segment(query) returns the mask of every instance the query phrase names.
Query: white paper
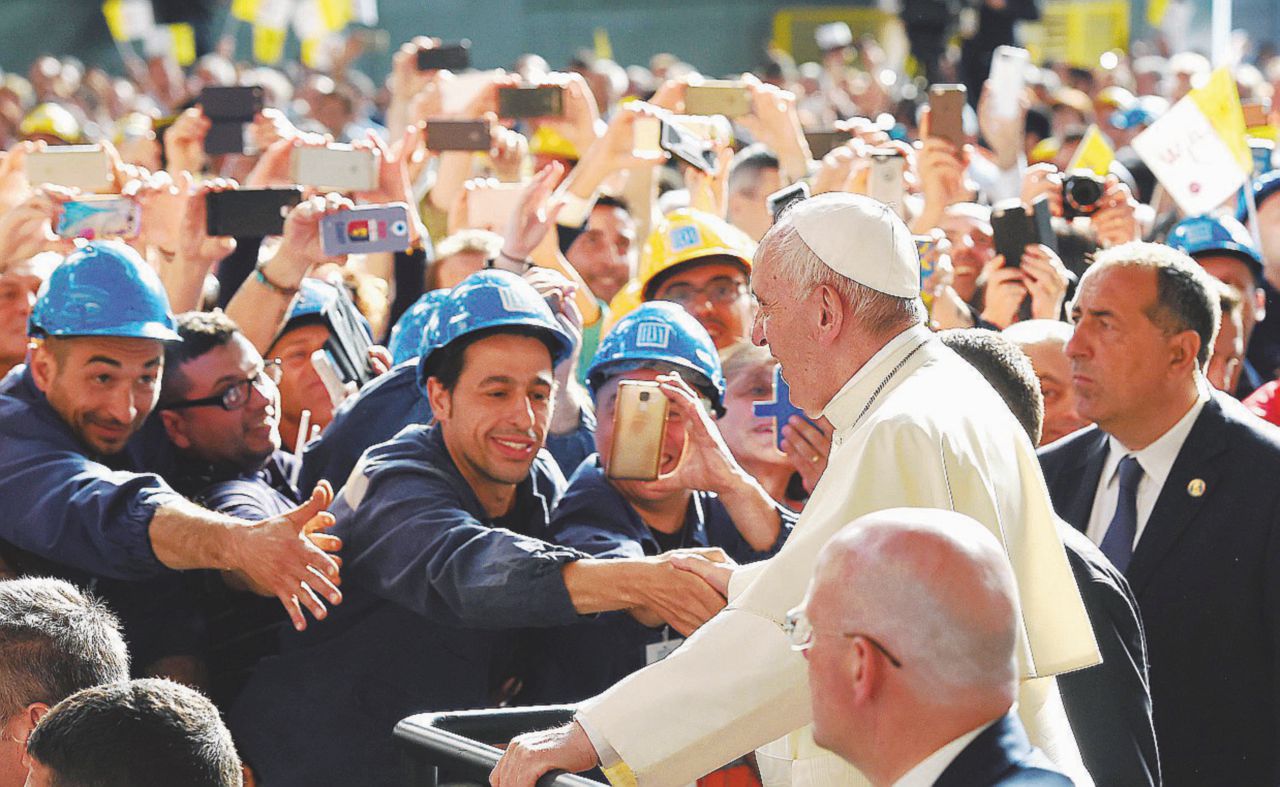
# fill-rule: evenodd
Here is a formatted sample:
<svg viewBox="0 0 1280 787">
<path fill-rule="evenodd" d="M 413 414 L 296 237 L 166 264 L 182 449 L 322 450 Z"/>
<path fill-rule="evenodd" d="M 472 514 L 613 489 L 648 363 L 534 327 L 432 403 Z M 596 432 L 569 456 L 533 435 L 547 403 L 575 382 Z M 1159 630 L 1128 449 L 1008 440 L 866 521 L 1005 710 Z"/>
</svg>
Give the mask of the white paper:
<svg viewBox="0 0 1280 787">
<path fill-rule="evenodd" d="M 1186 215 L 1200 215 L 1214 210 L 1241 188 L 1248 181 L 1231 152 L 1196 104 L 1190 98 L 1183 98 L 1146 130 L 1133 139 L 1132 146 Z"/>
</svg>

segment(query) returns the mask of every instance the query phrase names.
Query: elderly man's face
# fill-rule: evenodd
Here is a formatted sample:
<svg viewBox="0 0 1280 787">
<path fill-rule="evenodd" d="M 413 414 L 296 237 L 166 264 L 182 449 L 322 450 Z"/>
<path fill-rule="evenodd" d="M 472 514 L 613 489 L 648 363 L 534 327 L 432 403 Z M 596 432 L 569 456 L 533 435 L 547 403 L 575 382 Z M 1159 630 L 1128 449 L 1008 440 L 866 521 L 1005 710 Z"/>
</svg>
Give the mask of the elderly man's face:
<svg viewBox="0 0 1280 787">
<path fill-rule="evenodd" d="M 1031 361 L 1039 381 L 1043 397 L 1044 415 L 1040 445 L 1048 445 L 1090 424 L 1076 411 L 1076 397 L 1071 381 L 1070 365 L 1064 351 L 1064 345 L 1057 341 L 1046 341 L 1033 344 L 1018 345 Z"/>
<path fill-rule="evenodd" d="M 805 304 L 814 293 L 797 293 L 794 284 L 775 273 L 772 245 L 761 248 L 754 263 L 751 279 L 751 291 L 758 305 L 750 336 L 754 344 L 768 347 L 771 353 L 779 362 L 783 376 L 789 384 L 791 401 L 813 418 L 827 405 L 816 390 L 812 372 L 821 361 L 814 337 L 813 324 L 814 310 Z"/>
</svg>

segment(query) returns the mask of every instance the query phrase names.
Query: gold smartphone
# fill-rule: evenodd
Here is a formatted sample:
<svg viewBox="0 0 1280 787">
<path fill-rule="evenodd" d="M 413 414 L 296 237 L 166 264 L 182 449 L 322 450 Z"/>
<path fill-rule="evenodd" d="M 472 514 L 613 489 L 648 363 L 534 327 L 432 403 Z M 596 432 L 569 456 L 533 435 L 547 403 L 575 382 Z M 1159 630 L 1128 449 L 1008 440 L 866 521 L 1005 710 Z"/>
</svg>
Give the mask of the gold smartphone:
<svg viewBox="0 0 1280 787">
<path fill-rule="evenodd" d="M 735 118 L 750 114 L 752 107 L 752 97 L 748 88 L 741 81 L 725 80 L 707 80 L 697 85 L 689 85 L 686 92 L 685 108 L 688 115 L 723 115 L 730 118 Z"/>
<path fill-rule="evenodd" d="M 669 405 L 669 401 L 656 382 L 625 380 L 620 383 L 615 404 L 613 439 L 607 470 L 608 477 L 613 479 L 650 481 L 658 479 L 663 439 Z"/>
</svg>

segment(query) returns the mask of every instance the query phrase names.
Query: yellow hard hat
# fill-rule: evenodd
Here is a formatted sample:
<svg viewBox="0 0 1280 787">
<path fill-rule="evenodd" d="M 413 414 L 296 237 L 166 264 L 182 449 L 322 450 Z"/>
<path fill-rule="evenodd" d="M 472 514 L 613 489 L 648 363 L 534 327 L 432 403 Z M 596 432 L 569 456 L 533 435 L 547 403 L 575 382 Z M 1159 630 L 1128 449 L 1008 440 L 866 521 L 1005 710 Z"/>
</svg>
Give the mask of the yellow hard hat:
<svg viewBox="0 0 1280 787">
<path fill-rule="evenodd" d="M 693 209 L 680 209 L 666 216 L 651 233 L 642 248 L 638 278 L 642 295 L 645 300 L 652 299 L 656 279 L 675 267 L 708 257 L 721 255 L 733 258 L 749 273 L 755 248 L 754 242 L 743 232 L 717 216 Z"/>
<path fill-rule="evenodd" d="M 601 329 L 600 335 L 601 339 L 608 334 L 616 323 L 643 303 L 641 282 L 633 277 L 624 287 L 618 291 L 608 305 L 607 315 Z"/>
<path fill-rule="evenodd" d="M 81 127 L 73 114 L 63 106 L 53 103 L 42 103 L 33 108 L 23 119 L 19 127 L 19 134 L 24 137 L 43 135 L 53 136 L 68 143 L 78 143 L 81 138 Z"/>
<path fill-rule="evenodd" d="M 1036 144 L 1028 158 L 1028 164 L 1052 162 L 1060 151 L 1061 145 L 1059 141 L 1053 138 L 1045 138 Z"/>
<path fill-rule="evenodd" d="M 531 154 L 571 160 L 579 160 L 579 152 L 574 144 L 562 134 L 550 126 L 545 124 L 538 127 L 529 140 L 529 149 Z"/>
</svg>

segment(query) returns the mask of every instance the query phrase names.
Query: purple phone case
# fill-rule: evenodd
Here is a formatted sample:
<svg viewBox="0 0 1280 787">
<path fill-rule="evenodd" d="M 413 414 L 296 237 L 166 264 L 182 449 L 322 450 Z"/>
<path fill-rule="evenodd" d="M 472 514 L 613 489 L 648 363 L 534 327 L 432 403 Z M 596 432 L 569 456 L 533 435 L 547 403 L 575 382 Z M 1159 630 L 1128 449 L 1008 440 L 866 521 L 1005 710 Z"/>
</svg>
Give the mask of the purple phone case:
<svg viewBox="0 0 1280 787">
<path fill-rule="evenodd" d="M 323 252 L 329 256 L 347 254 L 404 251 L 410 247 L 409 221 L 408 206 L 402 204 L 363 206 L 326 216 L 321 221 L 321 242 Z"/>
</svg>

